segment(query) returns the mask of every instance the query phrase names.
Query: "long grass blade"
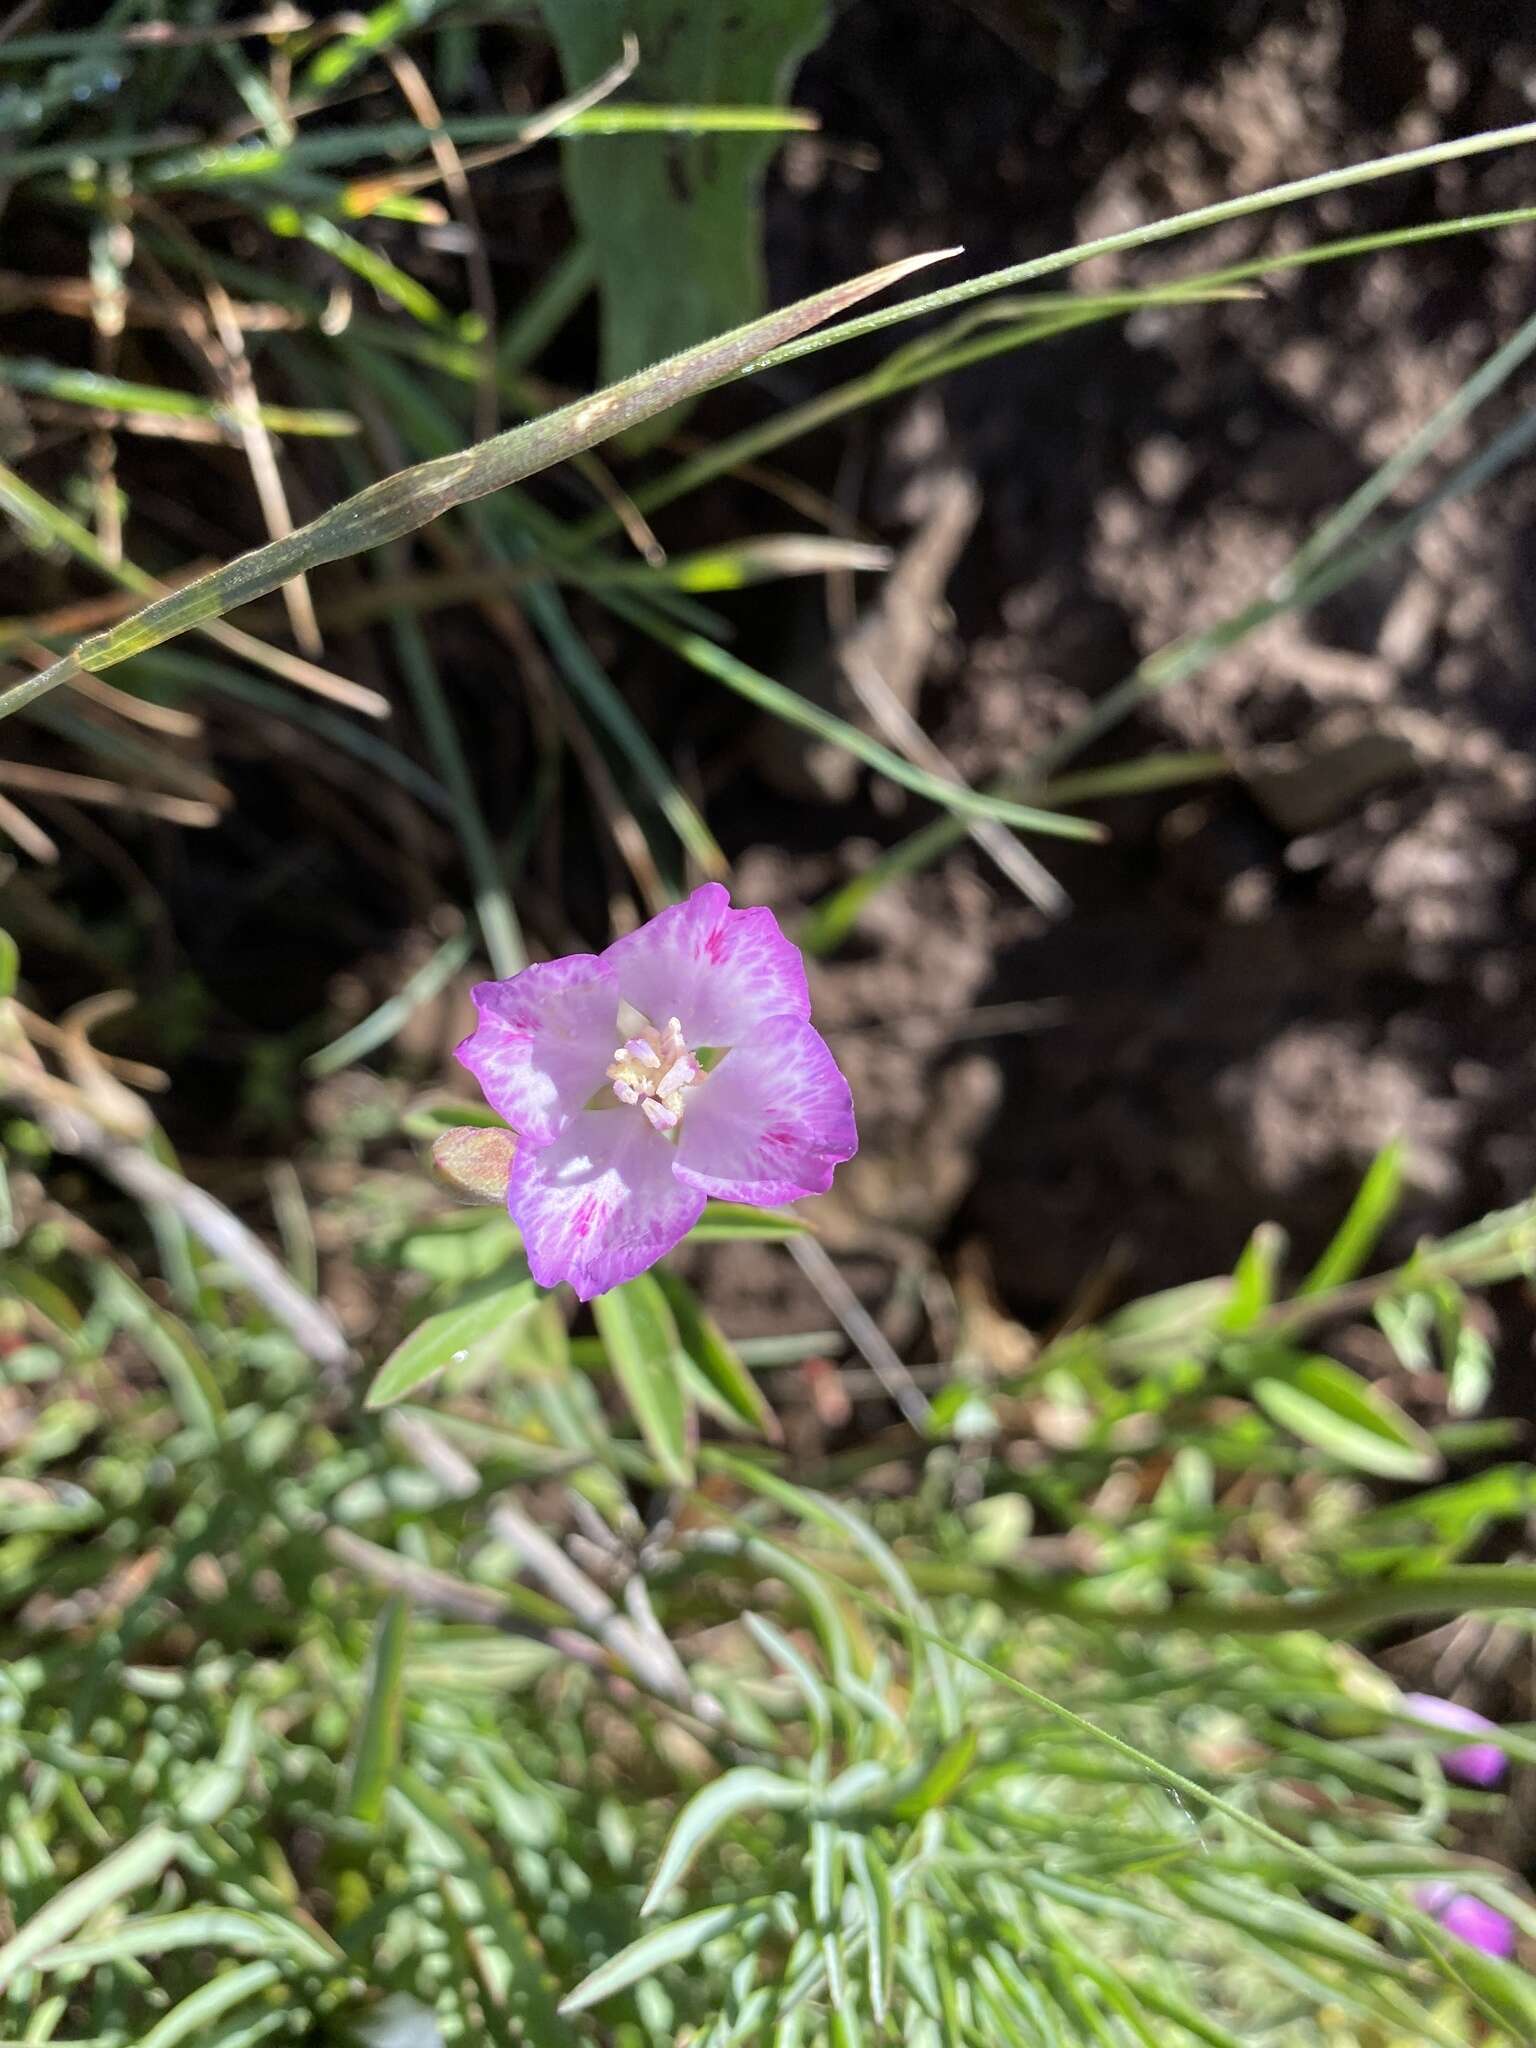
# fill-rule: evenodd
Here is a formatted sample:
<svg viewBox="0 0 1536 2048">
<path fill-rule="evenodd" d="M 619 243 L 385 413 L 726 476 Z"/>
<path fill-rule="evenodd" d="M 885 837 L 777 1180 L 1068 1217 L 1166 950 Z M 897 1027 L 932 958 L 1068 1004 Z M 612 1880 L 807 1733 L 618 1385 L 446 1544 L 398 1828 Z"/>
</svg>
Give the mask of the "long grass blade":
<svg viewBox="0 0 1536 2048">
<path fill-rule="evenodd" d="M 1364 184 L 1494 151 L 1536 143 L 1536 121 L 1444 141 L 1312 175 L 1125 230 L 994 271 L 921 296 L 895 307 L 840 323 L 809 340 L 794 339 L 779 346 L 756 367 L 761 369 L 783 364 L 824 347 L 1066 270 L 1093 258 L 1144 247 L 1233 220 Z"/>
<path fill-rule="evenodd" d="M 492 493 L 599 443 L 744 369 L 777 343 L 950 253 L 934 252 L 897 262 L 764 317 L 493 439 L 399 472 L 365 489 L 310 523 L 156 600 L 138 612 L 81 642 L 59 661 L 0 696 L 0 717 L 13 712 L 82 670 L 97 672 L 273 591 L 292 577 L 402 538 L 454 508 Z"/>
</svg>

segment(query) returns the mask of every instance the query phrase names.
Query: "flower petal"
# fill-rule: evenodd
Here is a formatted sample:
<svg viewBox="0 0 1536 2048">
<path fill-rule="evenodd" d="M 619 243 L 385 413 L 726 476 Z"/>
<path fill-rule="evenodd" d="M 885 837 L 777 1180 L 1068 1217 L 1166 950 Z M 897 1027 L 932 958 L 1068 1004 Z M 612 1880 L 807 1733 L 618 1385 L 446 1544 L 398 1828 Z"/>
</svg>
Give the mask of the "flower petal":
<svg viewBox="0 0 1536 2048">
<path fill-rule="evenodd" d="M 691 1186 L 720 1199 L 770 1206 L 828 1190 L 836 1166 L 856 1152 L 857 1138 L 850 1089 L 821 1035 L 798 1016 L 778 1016 L 759 1023 L 690 1093 L 677 1150 L 677 1176 Z"/>
<path fill-rule="evenodd" d="M 1498 1784 L 1507 1771 L 1507 1757 L 1495 1744 L 1473 1742 L 1446 1749 L 1438 1758 L 1445 1776 L 1463 1784 L 1487 1788 Z M 1415 1720 L 1458 1733 L 1497 1732 L 1497 1724 L 1473 1709 L 1435 1695 L 1420 1693 L 1403 1694 L 1401 1705 Z"/>
<path fill-rule="evenodd" d="M 547 1145 L 602 1085 L 614 1048 L 618 999 L 615 981 L 599 957 L 575 954 L 549 963 L 535 964 L 504 980 L 481 983 L 471 991 L 480 1017 L 477 1029 L 456 1048 L 456 1058 L 477 1077 L 488 1101 L 511 1126 L 535 1146 Z"/>
<path fill-rule="evenodd" d="M 600 957 L 616 976 L 621 995 L 659 1026 L 675 1014 L 690 1047 L 735 1045 L 759 1018 L 780 1015 L 809 1019 L 810 1003 L 801 952 L 784 936 L 772 912 L 764 908 L 732 909 L 724 886 L 710 882 L 609 947 Z"/>
<path fill-rule="evenodd" d="M 637 1113 L 626 1109 L 583 1112 L 571 1120 L 551 1145 L 519 1146 L 508 1185 L 508 1209 L 522 1233 L 531 1274 L 545 1288 L 567 1280 L 584 1302 L 647 1269 L 686 1234 L 702 1212 L 704 1196 L 674 1177 L 675 1147 Z"/>
<path fill-rule="evenodd" d="M 1418 1887 L 1414 1895 L 1415 1903 L 1435 1918 L 1447 1931 L 1491 1956 L 1508 1959 L 1515 1951 L 1515 1929 L 1510 1919 L 1494 1907 L 1474 1896 L 1456 1891 L 1453 1885 L 1442 1881 Z"/>
</svg>

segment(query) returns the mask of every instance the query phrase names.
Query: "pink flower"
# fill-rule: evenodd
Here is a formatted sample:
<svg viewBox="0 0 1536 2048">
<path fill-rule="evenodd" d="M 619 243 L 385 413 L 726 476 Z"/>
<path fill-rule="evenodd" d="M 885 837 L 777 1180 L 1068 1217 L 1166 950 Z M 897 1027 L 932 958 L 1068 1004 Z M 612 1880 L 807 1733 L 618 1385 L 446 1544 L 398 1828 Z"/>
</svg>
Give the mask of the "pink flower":
<svg viewBox="0 0 1536 2048">
<path fill-rule="evenodd" d="M 1438 1882 L 1419 1887 L 1414 1894 L 1415 1902 L 1422 1910 L 1430 1914 L 1452 1935 L 1492 1956 L 1507 1959 L 1513 1955 L 1515 1947 L 1515 1928 L 1507 1916 L 1479 1898 L 1457 1891 L 1450 1883 Z"/>
<path fill-rule="evenodd" d="M 1446 1776 L 1462 1784 L 1484 1788 L 1498 1784 L 1506 1772 L 1507 1760 L 1502 1750 L 1494 1744 L 1474 1742 L 1455 1746 L 1441 1753 L 1439 1763 Z M 1434 1695 L 1419 1693 L 1403 1694 L 1401 1705 L 1415 1720 L 1458 1733 L 1498 1732 L 1496 1724 L 1472 1709 Z"/>
<path fill-rule="evenodd" d="M 709 1197 L 770 1207 L 828 1190 L 835 1170 L 858 1146 L 850 1090 L 825 1043 L 809 1022 L 810 1002 L 801 956 L 766 908 L 732 910 L 725 888 L 712 882 L 596 955 L 573 955 L 473 989 L 480 1023 L 456 1053 L 518 1137 L 506 1195 L 534 1277 L 543 1287 L 567 1280 L 584 1301 L 647 1269 L 689 1231 Z"/>
</svg>

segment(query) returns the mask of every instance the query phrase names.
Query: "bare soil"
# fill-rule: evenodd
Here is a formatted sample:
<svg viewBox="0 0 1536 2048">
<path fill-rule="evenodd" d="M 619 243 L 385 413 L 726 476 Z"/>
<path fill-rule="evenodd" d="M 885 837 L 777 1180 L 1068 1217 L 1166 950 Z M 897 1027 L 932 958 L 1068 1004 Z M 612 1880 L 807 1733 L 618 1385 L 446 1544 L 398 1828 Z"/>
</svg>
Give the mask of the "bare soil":
<svg viewBox="0 0 1536 2048">
<path fill-rule="evenodd" d="M 1517 466 L 1324 606 L 1271 627 L 1151 705 L 1093 759 L 1132 758 L 1155 746 L 1225 751 L 1237 771 L 1226 781 L 1112 806 L 1108 849 L 1042 849 L 1073 900 L 1069 917 L 1044 917 L 973 847 L 878 899 L 848 950 L 817 973 L 820 1013 L 856 1083 L 865 1151 L 841 1181 L 837 1228 L 902 1265 L 893 1231 L 989 1268 L 1005 1302 L 1031 1319 L 1052 1315 L 1096 1272 L 1115 1290 L 1176 1282 L 1229 1264 L 1254 1220 L 1279 1218 L 1305 1255 L 1320 1245 L 1377 1147 L 1401 1134 L 1411 1149 L 1409 1234 L 1518 1197 L 1536 1181 L 1532 799 L 1536 688 L 1531 536 L 1536 476 Z M 1259 302 L 1155 312 L 994 362 L 862 427 L 818 477 L 899 545 L 918 532 L 937 479 L 973 479 L 981 508 L 924 657 L 921 719 L 950 758 L 977 780 L 1016 766 L 1148 653 L 1255 597 L 1309 533 L 1529 312 L 1533 232 L 1520 229 L 1276 277 Z M 907 249 L 959 241 L 978 270 L 1351 160 L 1528 117 L 1536 80 L 1536 11 L 1405 4 L 1039 8 L 956 0 L 854 0 L 796 86 L 840 148 L 792 152 L 772 202 L 770 247 L 781 292 Z M 1520 204 L 1530 191 L 1523 159 L 1495 156 L 1249 221 L 1089 274 L 1094 282 L 1174 276 L 1323 238 Z M 795 820 L 743 792 L 742 886 L 784 907 L 811 900 L 914 824 L 860 790 L 841 803 L 806 779 Z M 1455 462 L 1515 416 L 1520 378 L 1444 450 Z M 846 362 L 825 356 L 785 373 L 774 398 L 798 394 Z"/>
</svg>

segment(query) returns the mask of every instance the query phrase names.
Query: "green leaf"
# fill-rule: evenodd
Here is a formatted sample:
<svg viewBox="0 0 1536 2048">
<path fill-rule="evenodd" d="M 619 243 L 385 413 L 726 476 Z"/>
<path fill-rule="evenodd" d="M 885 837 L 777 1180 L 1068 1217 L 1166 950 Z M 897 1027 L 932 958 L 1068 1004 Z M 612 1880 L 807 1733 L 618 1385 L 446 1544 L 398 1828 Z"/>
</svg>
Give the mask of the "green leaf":
<svg viewBox="0 0 1536 2048">
<path fill-rule="evenodd" d="M 216 1439 L 227 1420 L 227 1412 L 214 1372 L 188 1327 L 149 1299 L 121 1269 L 104 1261 L 95 1268 L 102 1301 L 120 1327 L 136 1339 L 162 1375 L 183 1424 Z"/>
<path fill-rule="evenodd" d="M 506 1130 L 505 1121 L 488 1105 L 465 1099 L 453 1099 L 419 1103 L 405 1113 L 401 1120 L 401 1128 L 407 1135 L 417 1139 L 433 1140 L 444 1131 L 468 1126 Z"/>
<path fill-rule="evenodd" d="M 658 1270 L 655 1276 L 670 1306 L 683 1348 L 732 1416 L 776 1442 L 782 1434 L 777 1420 L 751 1374 L 712 1317 L 701 1308 L 692 1289 L 680 1276 Z"/>
<path fill-rule="evenodd" d="M 182 1837 L 163 1823 L 156 1822 L 59 1890 L 0 1949 L 0 1992 L 6 1989 L 45 1952 L 65 1940 L 90 1919 L 137 1889 L 157 1881 L 182 1845 Z"/>
<path fill-rule="evenodd" d="M 709 1201 L 700 1219 L 688 1234 L 689 1242 L 784 1241 L 807 1233 L 811 1226 L 789 1211 L 760 1209 L 744 1205 Z"/>
<path fill-rule="evenodd" d="M 180 1817 L 189 1825 L 211 1826 L 222 1820 L 245 1791 L 258 1733 L 256 1696 L 248 1692 L 235 1700 L 216 1757 L 200 1766 L 181 1795 L 179 1806 Z"/>
<path fill-rule="evenodd" d="M 405 1601 L 397 1596 L 387 1601 L 377 1621 L 369 1662 L 367 1691 L 345 1782 L 345 1811 L 356 1819 L 376 1824 L 382 1815 L 385 1795 L 393 1778 L 400 1751 L 404 1661 L 409 1614 Z"/>
<path fill-rule="evenodd" d="M 743 1923 L 760 1909 L 754 1903 L 715 1905 L 648 1933 L 626 1947 L 592 1972 L 562 2001 L 559 2010 L 564 2014 L 579 2012 L 652 1975 L 668 1965 L 685 1961 L 711 1940 Z"/>
<path fill-rule="evenodd" d="M 474 945 L 474 934 L 466 929 L 448 937 L 392 996 L 335 1040 L 305 1058 L 303 1071 L 319 1078 L 339 1071 L 386 1043 L 401 1032 L 415 1012 L 440 993 L 469 959 Z"/>
<path fill-rule="evenodd" d="M 1268 1886 L 1225 1872 L 1219 1882 L 1198 1873 L 1167 1872 L 1167 1885 L 1198 1912 L 1260 1936 L 1284 1948 L 1329 1959 L 1355 1971 L 1407 1974 L 1407 1965 L 1385 1953 L 1371 1937 L 1296 1898 L 1287 1896 L 1278 1886 Z"/>
<path fill-rule="evenodd" d="M 789 1675 L 802 1694 L 818 1747 L 824 1742 L 832 1721 L 832 1708 L 828 1690 L 811 1664 L 789 1637 L 767 1618 L 749 1611 L 743 1617 L 745 1625 L 769 1659 Z"/>
<path fill-rule="evenodd" d="M 645 1917 L 655 1913 L 673 1886 L 681 1881 L 711 1836 L 740 1815 L 766 1807 L 781 1810 L 803 1809 L 812 1801 L 812 1788 L 804 1781 L 789 1779 L 759 1766 L 743 1766 L 727 1771 L 686 1803 L 667 1841 L 640 1911 Z"/>
<path fill-rule="evenodd" d="M 211 2044 L 215 2038 L 208 2030 L 211 2023 L 278 1983 L 283 1973 L 278 1964 L 270 1960 L 257 1960 L 212 1978 L 180 2002 L 138 2038 L 135 2048 L 177 2048 L 184 2042 Z"/>
<path fill-rule="evenodd" d="M 1232 1279 L 1230 1300 L 1220 1318 L 1221 1328 L 1235 1334 L 1247 1329 L 1272 1306 L 1275 1298 L 1278 1272 L 1287 1248 L 1286 1234 L 1277 1224 L 1265 1222 L 1256 1227 L 1238 1260 Z"/>
<path fill-rule="evenodd" d="M 690 1485 L 694 1468 L 689 1444 L 690 1418 L 680 1367 L 681 1345 L 677 1325 L 656 1277 L 648 1272 L 594 1299 L 592 1309 L 606 1354 L 643 1439 L 671 1484 Z"/>
<path fill-rule="evenodd" d="M 505 1270 L 521 1248 L 521 1238 L 504 1209 L 494 1213 L 480 1207 L 450 1211 L 408 1232 L 388 1249 L 388 1262 L 423 1274 L 452 1293 L 495 1278 L 506 1278 Z"/>
<path fill-rule="evenodd" d="M 899 1819 L 914 1821 L 933 1808 L 947 1803 L 970 1769 L 977 1749 L 977 1735 L 975 1729 L 968 1729 L 945 1748 L 914 1789 L 892 1805 L 891 1811 Z"/>
<path fill-rule="evenodd" d="M 866 1954 L 870 2008 L 877 2026 L 883 2026 L 892 1992 L 896 1935 L 893 1893 L 887 1868 L 872 1843 L 862 1835 L 852 1833 L 845 1838 L 850 1867 L 863 1912 L 866 1936 Z"/>
<path fill-rule="evenodd" d="M 19 949 L 12 935 L 0 927 L 0 1001 L 14 995 L 19 973 Z"/>
<path fill-rule="evenodd" d="M 308 1969 L 332 1970 L 339 1954 L 301 1922 L 276 1913 L 220 1907 L 197 1907 L 166 1914 L 134 1916 L 120 1922 L 103 1936 L 78 1938 L 47 1951 L 36 1960 L 39 1971 L 92 1968 L 145 1956 L 157 1956 L 186 1948 L 214 1948 L 227 1953 L 285 1957 Z"/>
<path fill-rule="evenodd" d="M 840 1935 L 844 1876 L 843 1835 L 829 1820 L 816 1820 L 810 1829 L 810 1902 L 827 1978 L 828 2000 L 836 2013 L 845 2005 L 847 1989 Z"/>
<path fill-rule="evenodd" d="M 0 387 L 46 396 L 62 403 L 109 411 L 207 420 L 220 426 L 232 441 L 238 436 L 240 417 L 231 406 L 180 390 L 134 383 L 96 372 L 60 366 L 42 360 L 0 357 Z M 269 433 L 335 437 L 357 434 L 360 422 L 350 413 L 257 405 L 253 416 Z"/>
<path fill-rule="evenodd" d="M 1330 1357 L 1314 1355 L 1268 1361 L 1265 1373 L 1251 1384 L 1254 1400 L 1274 1422 L 1348 1467 L 1386 1478 L 1408 1480 L 1433 1478 L 1441 1467 L 1439 1455 L 1430 1437 L 1381 1391 Z"/>
<path fill-rule="evenodd" d="M 463 1360 L 472 1348 L 505 1331 L 532 1308 L 539 1295 L 531 1278 L 521 1277 L 511 1282 L 489 1283 L 451 1308 L 427 1317 L 388 1357 L 370 1385 L 364 1406 L 372 1410 L 386 1407 L 416 1390 L 424 1381 L 451 1364 Z"/>
<path fill-rule="evenodd" d="M 1372 1163 L 1340 1227 L 1298 1292 L 1305 1294 L 1323 1292 L 1349 1280 L 1359 1273 L 1399 1204 L 1403 1177 L 1403 1147 L 1395 1140 L 1384 1148 Z"/>
<path fill-rule="evenodd" d="M 602 358 L 604 379 L 621 377 L 758 312 L 765 301 L 759 199 L 761 179 L 782 136 L 704 134 L 570 139 L 562 143 L 564 188 L 584 241 L 594 255 L 602 307 Z M 793 66 L 826 30 L 826 0 L 757 0 L 753 6 L 699 5 L 696 0 L 541 0 L 569 91 L 579 92 L 619 60 L 626 34 L 638 42 L 639 64 L 627 93 L 648 102 L 768 104 L 781 102 Z M 643 439 L 648 444 L 667 428 L 658 420 Z"/>
<path fill-rule="evenodd" d="M 1487 1955 L 1469 1945 L 1455 1944 L 1455 1961 L 1458 1971 L 1484 2001 L 1495 2009 L 1515 2040 L 1536 2040 L 1536 1983 L 1524 1968 L 1513 1962 Z"/>
<path fill-rule="evenodd" d="M 564 2025 L 554 1999 L 555 1987 L 541 1945 L 513 1897 L 507 1877 L 486 1844 L 448 1796 L 403 1768 L 390 1795 L 389 1810 L 402 1809 L 412 1821 L 411 1865 L 442 1874 L 446 1902 L 477 1938 L 483 1983 L 501 2021 L 503 2030 L 477 2039 L 537 2044 L 537 2048 L 577 2048 L 577 2031 Z"/>
</svg>

